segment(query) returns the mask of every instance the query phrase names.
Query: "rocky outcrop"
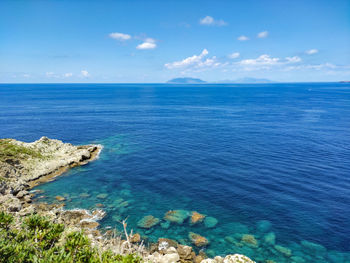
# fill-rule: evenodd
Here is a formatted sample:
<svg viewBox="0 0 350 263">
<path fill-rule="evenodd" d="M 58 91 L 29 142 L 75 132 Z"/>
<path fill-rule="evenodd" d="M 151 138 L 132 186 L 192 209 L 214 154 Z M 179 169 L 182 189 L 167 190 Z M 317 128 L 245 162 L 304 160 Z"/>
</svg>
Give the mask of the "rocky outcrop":
<svg viewBox="0 0 350 263">
<path fill-rule="evenodd" d="M 38 184 L 52 179 L 52 178 L 61 174 L 69 168 L 74 166 L 83 165 L 96 158 L 102 149 L 102 146 L 96 145 L 91 145 L 77 146 L 57 140 L 42 137 L 38 140 L 31 143 L 27 143 L 11 139 L 0 139 L 0 195 L 11 194 L 16 195 L 21 191 L 30 188 Z"/>
<path fill-rule="evenodd" d="M 33 195 L 26 190 L 40 183 L 50 180 L 54 177 L 59 175 L 71 167 L 83 165 L 96 158 L 102 149 L 102 146 L 96 145 L 77 146 L 57 140 L 48 139 L 47 137 L 43 137 L 33 143 L 27 143 L 11 139 L 0 139 L 0 200 L 1 208 L 10 212 L 19 212 L 25 207 L 27 211 Z M 55 198 L 60 201 L 64 201 L 66 199 L 60 195 Z"/>
</svg>

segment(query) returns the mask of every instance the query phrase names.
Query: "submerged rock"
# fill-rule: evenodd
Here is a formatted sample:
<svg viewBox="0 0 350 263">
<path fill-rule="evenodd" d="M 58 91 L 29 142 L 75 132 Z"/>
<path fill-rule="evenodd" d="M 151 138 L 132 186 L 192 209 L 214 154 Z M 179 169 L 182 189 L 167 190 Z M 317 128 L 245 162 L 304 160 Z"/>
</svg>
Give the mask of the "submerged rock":
<svg viewBox="0 0 350 263">
<path fill-rule="evenodd" d="M 64 201 L 65 199 L 65 197 L 61 196 L 56 196 L 55 199 L 59 201 Z"/>
<path fill-rule="evenodd" d="M 154 217 L 155 216 L 149 215 L 142 218 L 142 219 L 138 221 L 137 226 L 141 228 L 144 228 L 149 229 L 153 227 L 159 223 L 160 221 L 159 219 Z"/>
<path fill-rule="evenodd" d="M 109 194 L 103 193 L 99 194 L 96 196 L 96 198 L 101 199 L 106 199 L 108 195 Z"/>
<path fill-rule="evenodd" d="M 204 220 L 204 225 L 208 228 L 213 228 L 217 225 L 218 221 L 216 218 L 212 217 L 206 217 Z"/>
<path fill-rule="evenodd" d="M 164 222 L 163 222 L 160 224 L 163 229 L 168 229 L 170 226 L 170 221 L 166 221 Z"/>
<path fill-rule="evenodd" d="M 91 196 L 90 194 L 86 193 L 82 193 L 78 196 L 81 198 L 87 198 Z"/>
<path fill-rule="evenodd" d="M 208 245 L 209 243 L 209 241 L 204 237 L 198 234 L 191 232 L 190 232 L 188 236 L 192 243 L 198 247 L 202 247 Z"/>
<path fill-rule="evenodd" d="M 120 208 L 126 208 L 129 204 L 129 202 L 128 201 L 124 201 L 120 203 L 115 207 L 122 209 Z"/>
<path fill-rule="evenodd" d="M 276 237 L 274 233 L 275 232 L 271 232 L 267 233 L 266 235 L 264 235 L 263 239 L 264 237 L 264 242 L 269 245 L 275 245 L 275 241 Z"/>
<path fill-rule="evenodd" d="M 281 253 L 288 257 L 289 257 L 293 254 L 292 253 L 291 249 L 278 245 L 275 245 L 274 248 Z"/>
<path fill-rule="evenodd" d="M 191 224 L 194 224 L 199 223 L 203 221 L 205 217 L 206 216 L 195 211 L 193 211 L 191 215 Z"/>
<path fill-rule="evenodd" d="M 295 262 L 296 263 L 306 263 L 306 260 L 299 256 L 292 256 L 291 259 L 293 263 Z"/>
<path fill-rule="evenodd" d="M 170 221 L 170 222 L 174 222 L 178 224 L 183 224 L 184 221 L 188 218 L 189 214 L 189 212 L 185 210 L 170 210 L 165 214 L 164 219 Z"/>
<path fill-rule="evenodd" d="M 309 254 L 311 255 L 316 254 L 323 254 L 327 252 L 326 248 L 319 244 L 314 243 L 309 241 L 304 240 L 300 242 L 302 246 L 304 251 Z"/>
<path fill-rule="evenodd" d="M 258 221 L 257 226 L 257 231 L 261 233 L 263 233 L 267 232 L 271 229 L 271 225 L 272 225 L 270 221 L 264 220 L 260 220 L 262 221 Z"/>
<path fill-rule="evenodd" d="M 243 242 L 250 246 L 257 247 L 258 247 L 258 242 L 254 236 L 255 235 L 246 234 L 242 236 L 241 242 Z"/>
<path fill-rule="evenodd" d="M 236 242 L 234 238 L 230 236 L 225 236 L 224 239 L 226 242 L 233 244 L 237 243 Z"/>
</svg>

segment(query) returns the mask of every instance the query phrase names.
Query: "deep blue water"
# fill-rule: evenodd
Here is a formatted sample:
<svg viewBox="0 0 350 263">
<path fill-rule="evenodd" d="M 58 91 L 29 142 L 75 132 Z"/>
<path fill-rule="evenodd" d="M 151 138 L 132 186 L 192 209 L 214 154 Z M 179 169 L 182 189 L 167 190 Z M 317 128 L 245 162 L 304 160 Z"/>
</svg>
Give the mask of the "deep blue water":
<svg viewBox="0 0 350 263">
<path fill-rule="evenodd" d="M 205 249 L 208 255 L 235 253 L 244 253 L 259 262 L 269 259 L 279 262 L 328 262 L 350 262 L 350 84 L 336 83 L 301 83 L 295 84 L 223 85 L 107 84 L 32 84 L 0 85 L 0 137 L 9 137 L 30 142 L 44 136 L 58 139 L 75 144 L 100 143 L 105 147 L 99 160 L 82 167 L 73 169 L 53 182 L 37 187 L 45 191 L 43 201 L 55 202 L 55 195 L 66 195 L 66 208 L 80 207 L 92 209 L 98 203 L 102 203 L 108 215 L 101 223 L 103 227 L 121 225 L 116 221 L 128 216 L 129 227 L 154 241 L 159 237 L 165 236 L 189 245 L 188 231 L 193 231 L 207 237 L 210 243 Z M 217 219 L 218 223 L 215 228 L 207 229 L 203 223 L 191 226 L 187 220 L 181 225 L 172 224 L 168 230 L 159 225 L 149 230 L 137 228 L 137 221 L 148 214 L 162 219 L 167 210 L 180 209 L 199 212 Z M 267 232 L 276 234 L 276 244 L 291 249 L 291 257 L 281 253 L 270 243 L 264 242 Z M 243 234 L 253 234 L 258 242 L 258 246 L 253 246 L 240 241 Z M 97 198 L 100 193 L 108 194 L 106 198 Z M 79 197 L 82 193 L 87 194 L 85 198 Z"/>
</svg>

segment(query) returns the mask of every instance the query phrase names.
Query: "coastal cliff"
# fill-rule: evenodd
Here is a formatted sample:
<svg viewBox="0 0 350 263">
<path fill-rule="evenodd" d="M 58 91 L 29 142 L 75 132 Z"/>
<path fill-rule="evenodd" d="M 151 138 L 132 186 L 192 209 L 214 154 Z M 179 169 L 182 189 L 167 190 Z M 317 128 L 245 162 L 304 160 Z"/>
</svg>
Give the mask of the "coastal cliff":
<svg viewBox="0 0 350 263">
<path fill-rule="evenodd" d="M 83 231 L 87 236 L 91 243 L 90 254 L 91 258 L 95 255 L 104 255 L 112 261 L 100 261 L 104 262 L 121 262 L 109 253 L 116 255 L 137 255 L 137 258 L 129 262 L 136 262 L 140 261 L 166 263 L 181 262 L 212 263 L 255 263 L 250 258 L 239 254 L 228 255 L 224 258 L 218 256 L 213 259 L 208 259 L 202 251 L 197 256 L 191 247 L 179 244 L 175 241 L 161 237 L 156 244 L 153 244 L 146 250 L 139 234 L 128 233 L 126 229 L 126 222 L 121 222 L 124 227 L 124 241 L 121 235 L 117 236 L 111 229 L 102 233 L 97 229 L 99 225 L 98 221 L 104 217 L 105 213 L 101 208 L 90 211 L 82 209 L 68 210 L 63 209 L 65 199 L 62 195 L 55 198 L 62 202 L 59 204 L 33 203 L 31 198 L 35 195 L 31 188 L 39 184 L 49 181 L 58 176 L 72 167 L 83 165 L 97 158 L 102 149 L 101 145 L 90 145 L 78 146 L 43 137 L 32 143 L 21 142 L 13 139 L 0 139 L 0 222 L 0 239 L 12 232 L 17 233 L 21 227 L 31 221 L 44 222 L 56 228 L 59 223 L 63 226 L 59 236 L 67 242 L 67 237 L 72 236 L 73 231 L 77 233 Z M 16 221 L 14 225 L 5 224 L 6 218 L 13 218 L 7 221 Z M 43 218 L 33 217 L 33 215 L 43 216 Z M 51 252 L 57 256 L 59 252 Z M 50 247 L 58 246 L 52 243 Z"/>
<path fill-rule="evenodd" d="M 11 139 L 0 139 L 0 192 L 3 196 L 9 194 L 16 196 L 22 191 L 31 188 L 36 185 L 47 181 L 61 174 L 71 167 L 85 164 L 95 159 L 101 151 L 102 146 L 96 145 L 77 146 L 57 140 L 48 139 L 47 137 L 43 137 L 33 143 L 27 143 Z"/>
</svg>

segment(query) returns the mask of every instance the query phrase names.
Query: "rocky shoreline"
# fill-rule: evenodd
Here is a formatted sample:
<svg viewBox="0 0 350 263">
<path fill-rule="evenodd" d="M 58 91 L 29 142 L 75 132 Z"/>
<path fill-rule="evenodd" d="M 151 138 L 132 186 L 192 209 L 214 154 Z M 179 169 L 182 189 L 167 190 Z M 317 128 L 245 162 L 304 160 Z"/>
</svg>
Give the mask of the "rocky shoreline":
<svg viewBox="0 0 350 263">
<path fill-rule="evenodd" d="M 102 233 L 97 229 L 99 225 L 98 221 L 104 217 L 105 213 L 101 208 L 91 211 L 82 209 L 68 210 L 63 209 L 64 203 L 58 204 L 32 203 L 34 192 L 30 190 L 35 186 L 52 180 L 72 167 L 84 165 L 97 158 L 102 149 L 102 145 L 91 145 L 77 146 L 57 140 L 44 137 L 31 143 L 27 143 L 11 139 L 0 139 L 0 209 L 11 213 L 18 218 L 35 213 L 46 216 L 56 223 L 63 223 L 69 231 L 76 230 L 84 230 L 94 246 L 98 246 L 103 250 L 109 249 L 117 253 L 125 254 L 130 253 L 137 253 L 147 262 L 171 263 L 176 262 L 219 263 L 255 263 L 250 258 L 239 254 L 229 255 L 224 258 L 218 256 L 213 259 L 208 259 L 202 251 L 197 256 L 190 246 L 181 245 L 172 239 L 160 238 L 156 244 L 153 244 L 146 250 L 139 234 L 129 234 L 125 231 L 126 241 L 116 236 L 112 229 Z M 64 197 L 56 196 L 60 201 L 64 201 Z"/>
</svg>

